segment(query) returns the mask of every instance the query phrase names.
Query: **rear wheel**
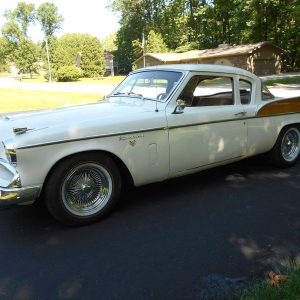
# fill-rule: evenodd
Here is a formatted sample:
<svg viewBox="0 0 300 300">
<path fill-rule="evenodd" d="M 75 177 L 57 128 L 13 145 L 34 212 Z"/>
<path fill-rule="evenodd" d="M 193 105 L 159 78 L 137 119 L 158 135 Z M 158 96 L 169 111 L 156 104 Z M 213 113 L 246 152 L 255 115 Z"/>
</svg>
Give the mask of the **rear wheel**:
<svg viewBox="0 0 300 300">
<path fill-rule="evenodd" d="M 299 158 L 300 148 L 300 132 L 298 127 L 294 126 L 289 126 L 291 127 L 284 128 L 281 132 L 276 142 L 276 143 L 271 152 L 271 156 L 272 162 L 276 165 L 280 167 L 287 167 L 291 166 L 295 164 Z"/>
<path fill-rule="evenodd" d="M 70 225 L 80 225 L 90 223 L 98 220 L 110 213 L 118 200 L 121 189 L 121 177 L 118 169 L 115 163 L 108 155 L 93 153 L 85 153 L 79 155 L 73 156 L 66 159 L 60 163 L 55 167 L 46 183 L 44 194 L 46 206 L 50 212 L 55 218 L 64 223 Z"/>
</svg>

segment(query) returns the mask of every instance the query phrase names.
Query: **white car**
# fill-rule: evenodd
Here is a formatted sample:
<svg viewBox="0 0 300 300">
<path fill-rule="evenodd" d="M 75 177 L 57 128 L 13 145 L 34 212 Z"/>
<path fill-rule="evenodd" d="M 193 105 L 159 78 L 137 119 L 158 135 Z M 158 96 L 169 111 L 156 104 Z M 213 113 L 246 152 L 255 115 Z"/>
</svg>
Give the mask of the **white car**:
<svg viewBox="0 0 300 300">
<path fill-rule="evenodd" d="M 119 197 L 123 187 L 127 185 L 138 186 L 192 173 L 267 152 L 275 164 L 284 167 L 295 164 L 299 156 L 300 148 L 300 97 L 291 99 L 277 99 L 263 86 L 260 79 L 247 71 L 231 67 L 199 64 L 200 65 L 170 65 L 145 68 L 131 73 L 104 101 L 94 104 L 4 116 L 0 120 L 0 199 L 1 204 L 27 204 L 39 199 L 44 200 L 51 214 L 60 221 L 72 225 L 89 223 L 99 219 L 111 212 Z"/>
</svg>

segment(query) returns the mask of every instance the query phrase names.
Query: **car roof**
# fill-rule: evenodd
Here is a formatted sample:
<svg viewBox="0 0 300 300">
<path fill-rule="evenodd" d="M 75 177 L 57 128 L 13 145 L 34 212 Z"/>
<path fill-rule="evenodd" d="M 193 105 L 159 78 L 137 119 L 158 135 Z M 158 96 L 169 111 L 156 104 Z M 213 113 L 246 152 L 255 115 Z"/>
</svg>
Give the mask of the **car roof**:
<svg viewBox="0 0 300 300">
<path fill-rule="evenodd" d="M 203 72 L 212 72 L 233 74 L 238 75 L 242 75 L 253 78 L 258 78 L 254 74 L 250 72 L 243 69 L 234 67 L 221 65 L 211 64 L 171 64 L 169 65 L 161 65 L 148 67 L 136 70 L 132 73 L 149 70 L 157 70 L 178 71 Z"/>
</svg>

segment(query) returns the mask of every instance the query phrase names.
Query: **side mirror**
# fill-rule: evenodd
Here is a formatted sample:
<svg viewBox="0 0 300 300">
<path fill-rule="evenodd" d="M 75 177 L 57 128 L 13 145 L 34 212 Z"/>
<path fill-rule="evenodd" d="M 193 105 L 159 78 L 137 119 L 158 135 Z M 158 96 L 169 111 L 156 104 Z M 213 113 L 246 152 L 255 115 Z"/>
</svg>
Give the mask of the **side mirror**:
<svg viewBox="0 0 300 300">
<path fill-rule="evenodd" d="M 184 109 L 186 105 L 184 100 L 178 99 L 176 102 L 177 104 L 173 112 L 173 114 L 182 114 L 184 111 Z"/>
</svg>

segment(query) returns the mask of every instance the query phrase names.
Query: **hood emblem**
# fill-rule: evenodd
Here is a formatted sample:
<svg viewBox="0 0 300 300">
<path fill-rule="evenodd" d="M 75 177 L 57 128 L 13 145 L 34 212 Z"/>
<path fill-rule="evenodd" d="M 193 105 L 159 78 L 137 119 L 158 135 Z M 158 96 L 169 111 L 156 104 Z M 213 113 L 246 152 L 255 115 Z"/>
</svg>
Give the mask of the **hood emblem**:
<svg viewBox="0 0 300 300">
<path fill-rule="evenodd" d="M 30 131 L 30 132 L 44 129 L 48 128 L 49 127 L 35 128 L 20 127 L 18 128 L 13 128 L 13 132 L 17 135 L 20 135 Z"/>
<path fill-rule="evenodd" d="M 129 143 L 130 146 L 134 147 L 136 144 L 136 140 L 130 140 Z"/>
<path fill-rule="evenodd" d="M 28 127 L 24 127 L 22 128 L 13 128 L 13 132 L 17 135 L 23 134 L 27 132 L 29 130 L 33 130 L 31 129 L 26 128 Z"/>
</svg>

